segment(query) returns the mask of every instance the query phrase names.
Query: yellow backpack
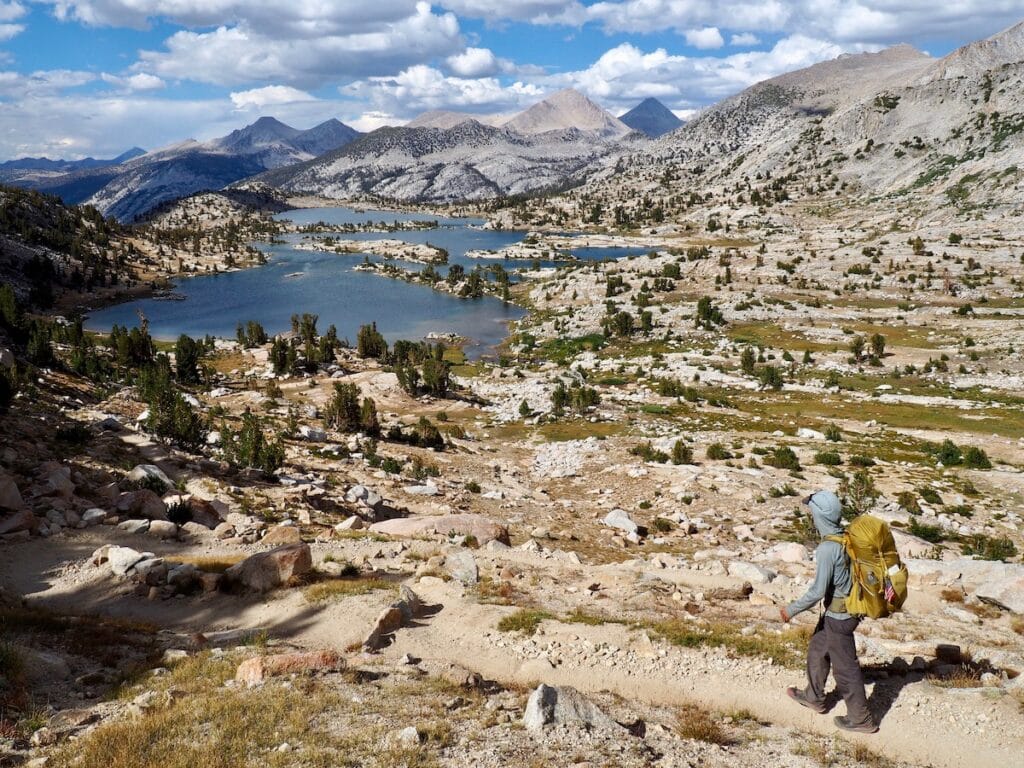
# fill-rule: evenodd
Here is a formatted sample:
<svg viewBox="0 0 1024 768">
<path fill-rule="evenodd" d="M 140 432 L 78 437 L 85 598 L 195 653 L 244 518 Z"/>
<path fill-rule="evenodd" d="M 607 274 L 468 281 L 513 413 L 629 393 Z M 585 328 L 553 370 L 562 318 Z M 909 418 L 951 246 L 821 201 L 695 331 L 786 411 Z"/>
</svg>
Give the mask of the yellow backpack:
<svg viewBox="0 0 1024 768">
<path fill-rule="evenodd" d="M 884 618 L 900 610 L 907 597 L 908 571 L 900 559 L 890 527 L 886 522 L 868 514 L 862 514 L 852 521 L 842 536 L 828 536 L 824 538 L 843 545 L 850 561 L 852 581 L 851 592 L 845 602 L 845 613 L 873 618 Z"/>
</svg>

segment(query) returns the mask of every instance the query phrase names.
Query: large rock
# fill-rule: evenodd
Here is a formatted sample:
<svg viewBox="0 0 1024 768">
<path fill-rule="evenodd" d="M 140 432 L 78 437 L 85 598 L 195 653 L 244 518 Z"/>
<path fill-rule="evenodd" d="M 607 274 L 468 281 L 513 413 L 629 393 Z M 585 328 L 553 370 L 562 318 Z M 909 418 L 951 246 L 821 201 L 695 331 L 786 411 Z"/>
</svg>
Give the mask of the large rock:
<svg viewBox="0 0 1024 768">
<path fill-rule="evenodd" d="M 236 670 L 235 680 L 250 687 L 260 684 L 270 677 L 299 674 L 338 672 L 346 669 L 346 659 L 334 651 L 319 651 L 315 652 L 299 652 L 259 656 L 243 661 Z"/>
<path fill-rule="evenodd" d="M 19 510 L 25 505 L 18 487 L 12 478 L 6 475 L 0 475 L 0 508 L 10 510 Z"/>
<path fill-rule="evenodd" d="M 164 500 L 150 489 L 141 489 L 120 494 L 116 503 L 116 508 L 118 512 L 131 517 L 139 517 L 152 520 L 167 520 L 167 508 Z"/>
<path fill-rule="evenodd" d="M 742 561 L 733 561 L 727 564 L 728 576 L 753 583 L 766 584 L 774 580 L 777 575 L 776 572 L 764 567 L 753 563 Z"/>
<path fill-rule="evenodd" d="M 423 607 L 420 598 L 407 586 L 403 584 L 400 588 L 400 598 L 382 611 L 364 642 L 363 647 L 365 651 L 372 652 L 384 645 L 386 637 L 394 633 L 403 625 L 411 622 L 421 614 Z"/>
<path fill-rule="evenodd" d="M 261 540 L 262 544 L 277 546 L 286 545 L 297 544 L 301 543 L 301 532 L 297 526 L 278 525 L 270 529 Z"/>
<path fill-rule="evenodd" d="M 621 530 L 628 534 L 637 535 L 639 532 L 639 527 L 637 523 L 631 519 L 629 515 L 625 510 L 619 509 L 613 509 L 607 514 L 603 520 L 604 525 Z"/>
<path fill-rule="evenodd" d="M 38 525 L 38 521 L 31 511 L 27 510 L 22 510 L 0 520 L 0 535 L 15 533 L 22 531 L 30 531 L 35 530 Z"/>
<path fill-rule="evenodd" d="M 575 689 L 571 687 L 552 687 L 541 683 L 529 697 L 523 717 L 523 723 L 527 730 L 536 732 L 543 731 L 545 727 L 555 725 L 577 726 L 588 730 L 602 730 L 607 731 L 622 730 L 621 726 Z"/>
<path fill-rule="evenodd" d="M 201 525 L 209 529 L 214 529 L 223 522 L 223 520 L 220 508 L 227 508 L 223 503 L 214 504 L 214 502 L 194 496 L 186 500 L 190 514 L 190 521 Z"/>
<path fill-rule="evenodd" d="M 49 461 L 42 464 L 40 468 L 41 480 L 41 495 L 59 495 L 65 497 L 71 497 L 75 491 L 75 485 L 71 478 L 71 468 L 54 461 Z"/>
<path fill-rule="evenodd" d="M 239 586 L 259 592 L 265 592 L 285 584 L 294 577 L 307 573 L 312 567 L 312 560 L 309 546 L 305 544 L 292 544 L 256 554 L 226 570 L 225 578 L 229 584 Z"/>
<path fill-rule="evenodd" d="M 174 485 L 170 478 L 157 466 L 150 464 L 138 465 L 132 469 L 127 476 L 128 480 L 135 483 L 144 484 L 148 487 L 152 485 L 162 486 L 162 492 L 174 487 Z"/>
<path fill-rule="evenodd" d="M 432 534 L 464 536 L 473 536 L 480 546 L 494 540 L 509 544 L 509 536 L 507 527 L 487 518 L 471 514 L 454 514 L 429 517 L 397 518 L 376 523 L 370 526 L 370 531 L 398 537 L 414 537 Z"/>
<path fill-rule="evenodd" d="M 935 548 L 934 544 L 925 540 L 904 532 L 896 528 L 892 528 L 893 537 L 898 551 L 902 559 L 918 558 L 925 557 Z"/>
<path fill-rule="evenodd" d="M 984 584 L 998 582 L 1019 577 L 1024 574 L 1024 565 L 961 558 L 956 560 L 944 561 L 928 559 L 909 559 L 905 561 L 911 578 L 911 586 L 922 584 L 931 584 L 941 586 L 957 585 L 966 589 L 977 588 Z"/>
<path fill-rule="evenodd" d="M 348 503 L 360 503 L 371 508 L 375 508 L 382 503 L 383 499 L 378 493 L 367 487 L 362 485 L 355 485 L 346 492 L 345 499 Z"/>
<path fill-rule="evenodd" d="M 775 561 L 789 563 L 801 563 L 808 561 L 808 552 L 806 547 L 802 544 L 795 542 L 781 542 L 772 546 L 765 554 L 765 559 Z"/>
<path fill-rule="evenodd" d="M 106 559 L 112 572 L 118 576 L 124 576 L 137 564 L 153 557 L 152 553 L 143 553 L 127 547 L 115 546 L 110 546 L 106 552 Z"/>
<path fill-rule="evenodd" d="M 985 602 L 997 605 L 1016 614 L 1024 614 L 1024 572 L 1017 576 L 985 583 L 978 587 L 975 593 L 978 598 Z"/>
<path fill-rule="evenodd" d="M 479 569 L 473 554 L 464 548 L 449 554 L 445 560 L 445 568 L 453 579 L 467 586 L 471 586 L 477 584 L 479 580 Z"/>
</svg>

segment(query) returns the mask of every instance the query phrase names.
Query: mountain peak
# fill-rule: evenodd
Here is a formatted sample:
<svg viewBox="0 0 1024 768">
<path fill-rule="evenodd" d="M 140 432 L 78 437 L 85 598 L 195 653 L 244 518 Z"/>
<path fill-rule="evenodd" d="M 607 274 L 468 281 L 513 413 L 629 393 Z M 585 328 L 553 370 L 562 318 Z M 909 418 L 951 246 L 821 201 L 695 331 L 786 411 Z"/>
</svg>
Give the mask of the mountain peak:
<svg viewBox="0 0 1024 768">
<path fill-rule="evenodd" d="M 535 134 L 550 131 L 574 128 L 597 135 L 603 138 L 620 138 L 629 132 L 630 128 L 608 113 L 584 94 L 574 89 L 568 88 L 556 92 L 504 123 L 505 127 L 523 134 Z"/>
<path fill-rule="evenodd" d="M 648 97 L 630 111 L 619 117 L 620 121 L 629 127 L 652 138 L 656 138 L 677 128 L 684 123 L 661 102 L 655 98 Z"/>
</svg>

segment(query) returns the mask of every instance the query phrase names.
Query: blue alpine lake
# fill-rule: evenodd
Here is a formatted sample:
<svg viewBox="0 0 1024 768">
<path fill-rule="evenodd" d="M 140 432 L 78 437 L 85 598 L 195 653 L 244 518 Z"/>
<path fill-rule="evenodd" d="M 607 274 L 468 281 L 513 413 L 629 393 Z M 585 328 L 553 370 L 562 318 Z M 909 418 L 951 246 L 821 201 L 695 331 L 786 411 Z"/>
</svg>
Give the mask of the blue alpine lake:
<svg viewBox="0 0 1024 768">
<path fill-rule="evenodd" d="M 373 322 L 391 343 L 397 339 L 419 340 L 431 333 L 455 333 L 470 340 L 465 352 L 474 358 L 491 351 L 506 337 L 508 323 L 524 316 L 526 311 L 490 296 L 472 300 L 462 299 L 416 284 L 353 269 L 365 259 L 379 263 L 384 258 L 359 254 L 341 255 L 295 248 L 304 236 L 288 234 L 282 243 L 258 245 L 268 256 L 267 265 L 231 272 L 177 279 L 172 290 L 183 300 L 148 298 L 111 306 L 89 314 L 85 324 L 89 330 L 107 331 L 114 325 L 135 326 L 140 310 L 149 322 L 151 334 L 160 339 L 172 339 L 183 333 L 194 337 L 213 336 L 233 338 L 238 324 L 255 319 L 271 333 L 288 330 L 293 313 L 317 313 L 321 330 L 335 324 L 339 337 L 354 341 L 359 326 Z M 375 210 L 361 211 L 348 208 L 319 208 L 289 211 L 278 216 L 301 225 L 437 220 L 437 229 L 388 232 L 323 233 L 328 236 L 364 240 L 399 239 L 414 243 L 429 243 L 449 251 L 449 264 L 462 264 L 468 271 L 476 266 L 500 263 L 511 271 L 530 262 L 467 259 L 464 254 L 471 249 L 498 250 L 521 240 L 524 232 L 481 229 L 482 220 L 441 218 L 428 215 Z M 580 259 L 621 258 L 646 252 L 644 248 L 584 248 L 573 252 Z M 422 265 L 400 262 L 402 266 L 418 270 Z M 439 265 L 438 271 L 445 275 L 446 267 Z M 541 262 L 546 266 L 563 262 Z"/>
</svg>

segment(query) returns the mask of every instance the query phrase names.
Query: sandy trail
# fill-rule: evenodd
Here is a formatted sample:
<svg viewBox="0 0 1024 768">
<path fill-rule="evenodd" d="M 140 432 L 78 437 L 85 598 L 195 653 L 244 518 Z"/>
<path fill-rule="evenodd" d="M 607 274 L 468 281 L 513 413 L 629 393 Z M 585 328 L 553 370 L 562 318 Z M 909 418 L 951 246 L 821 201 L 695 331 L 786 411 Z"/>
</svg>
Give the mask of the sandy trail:
<svg viewBox="0 0 1024 768">
<path fill-rule="evenodd" d="M 395 660 L 406 652 L 423 660 L 424 667 L 437 669 L 455 665 L 502 683 L 530 686 L 539 682 L 573 686 L 585 692 L 610 691 L 630 700 L 660 705 L 693 703 L 722 712 L 746 709 L 761 720 L 803 731 L 854 740 L 889 758 L 934 768 L 1007 768 L 1024 765 L 1024 732 L 1018 727 L 998 727 L 1001 722 L 1020 724 L 1020 716 L 1011 697 L 971 702 L 968 716 L 956 705 L 959 692 L 937 689 L 910 676 L 869 686 L 874 711 L 882 716 L 880 733 L 870 736 L 846 734 L 836 731 L 830 717 L 846 711 L 841 701 L 822 717 L 791 703 L 784 694 L 786 685 L 802 684 L 802 673 L 750 658 L 731 659 L 718 650 L 676 648 L 651 641 L 641 632 L 619 624 L 587 625 L 546 621 L 534 643 L 496 629 L 497 622 L 513 608 L 478 603 L 457 584 L 431 579 L 412 586 L 432 611 L 413 626 L 400 630 L 384 653 Z M 144 539 L 115 530 L 91 531 L 5 547 L 0 563 L 0 584 L 26 596 L 31 604 L 63 612 L 92 613 L 146 621 L 179 633 L 260 628 L 296 646 L 344 649 L 363 638 L 391 594 L 384 592 L 311 606 L 296 589 L 261 598 L 219 595 L 154 602 L 131 595 L 125 586 L 86 562 L 92 551 L 102 543 L 121 543 L 165 555 L 212 554 L 217 544 L 193 545 Z M 632 652 L 633 663 L 618 661 L 613 664 L 597 649 L 610 647 Z M 544 650 L 553 643 L 563 650 L 585 648 L 551 665 Z M 509 560 L 521 560 L 523 552 L 506 552 Z M 610 579 L 615 569 L 599 568 Z"/>
</svg>

